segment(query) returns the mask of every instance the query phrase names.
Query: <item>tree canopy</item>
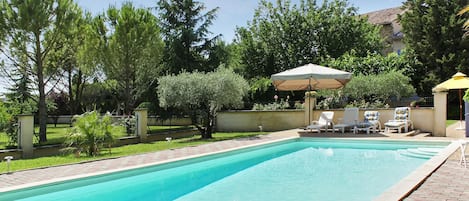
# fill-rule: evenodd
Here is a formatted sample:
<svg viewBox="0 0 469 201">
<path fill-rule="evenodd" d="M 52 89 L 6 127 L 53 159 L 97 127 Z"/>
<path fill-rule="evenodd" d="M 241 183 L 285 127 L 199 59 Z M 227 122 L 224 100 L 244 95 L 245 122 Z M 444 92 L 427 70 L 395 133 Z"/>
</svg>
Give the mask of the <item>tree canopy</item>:
<svg viewBox="0 0 469 201">
<path fill-rule="evenodd" d="M 163 43 L 161 37 L 157 19 L 149 10 L 141 8 L 136 8 L 129 2 L 123 4 L 121 8 L 110 7 L 104 15 L 98 18 L 104 20 L 98 26 L 103 51 L 102 58 L 103 69 L 106 77 L 117 81 L 119 98 L 123 105 L 124 113 L 130 113 L 141 101 L 142 95 L 152 88 L 148 86 L 156 86 L 156 80 L 160 73 L 161 60 L 163 53 Z"/>
<path fill-rule="evenodd" d="M 369 53 L 368 55 L 360 57 L 355 54 L 353 50 L 337 58 L 330 58 L 326 60 L 323 64 L 330 67 L 340 69 L 345 71 L 352 72 L 356 75 L 375 75 L 392 71 L 400 71 L 406 76 L 412 76 L 414 72 L 413 67 L 419 64 L 415 59 L 412 54 L 405 52 L 400 55 L 396 53 L 391 53 L 385 56 L 378 53 Z"/>
<path fill-rule="evenodd" d="M 164 60 L 164 69 L 169 73 L 178 73 L 182 70 L 191 72 L 196 70 L 206 72 L 212 71 L 218 67 L 219 63 L 210 61 L 218 58 L 211 57 L 217 42 L 218 36 L 213 37 L 209 37 L 210 32 L 209 28 L 216 16 L 217 8 L 212 9 L 205 12 L 205 7 L 203 3 L 191 0 L 161 0 L 158 2 L 162 31 L 165 43 Z"/>
<path fill-rule="evenodd" d="M 37 113 L 40 124 L 40 142 L 47 141 L 45 133 L 48 108 L 47 97 L 54 98 L 61 113 L 68 109 L 72 114 L 95 109 L 101 112 L 112 111 L 123 111 L 129 115 L 141 102 L 159 105 L 173 113 L 175 108 L 185 109 L 205 137 L 211 137 L 216 110 L 241 104 L 243 97 L 249 89 L 251 102 L 272 101 L 272 96 L 288 92 L 275 92 L 269 77 L 275 73 L 309 63 L 313 63 L 353 72 L 356 76 L 343 91 L 350 99 L 384 100 L 392 96 L 397 98 L 409 95 L 414 91 L 407 83 L 411 82 L 420 96 L 430 95 L 432 87 L 459 71 L 469 71 L 469 41 L 463 28 L 468 28 L 467 13 L 469 0 L 407 0 L 404 4 L 405 13 L 399 17 L 403 30 L 406 48 L 403 54 L 381 55 L 383 43 L 380 33 L 380 26 L 370 24 L 365 17 L 358 15 L 357 8 L 350 6 L 348 0 L 299 0 L 299 4 L 293 4 L 291 0 L 260 1 L 254 15 L 247 25 L 236 29 L 236 39 L 230 43 L 221 40 L 220 35 L 209 30 L 217 16 L 218 8 L 207 9 L 203 3 L 195 0 L 157 0 L 154 8 L 138 8 L 129 2 L 110 7 L 103 13 L 96 15 L 85 13 L 71 0 L 1 0 L 0 5 L 0 54 L 2 75 L 13 83 L 4 106 L 18 105 L 15 110 Z M 302 100 L 304 93 L 288 93 L 291 100 Z M 199 123 L 196 114 L 201 114 L 203 121 Z"/>
<path fill-rule="evenodd" d="M 380 51 L 382 44 L 378 27 L 370 24 L 363 18 L 358 17 L 356 8 L 347 6 L 347 1 L 342 0 L 324 1 L 321 5 L 317 5 L 315 0 L 301 0 L 299 5 L 292 5 L 289 0 L 277 0 L 275 5 L 269 2 L 262 0 L 256 11 L 253 19 L 248 25 L 237 29 L 237 43 L 241 48 L 241 63 L 244 68 L 244 74 L 248 79 L 254 76 L 267 77 L 275 73 L 309 63 L 319 63 L 327 58 L 336 58 L 353 49 L 357 56 L 364 56 L 369 52 Z"/>
<path fill-rule="evenodd" d="M 242 106 L 243 98 L 249 87 L 247 82 L 244 78 L 230 70 L 226 69 L 220 69 L 213 72 L 206 73 L 198 72 L 191 73 L 185 72 L 178 75 L 170 75 L 159 78 L 158 81 L 159 85 L 157 90 L 160 106 L 166 108 L 171 107 L 183 109 L 191 115 L 192 122 L 199 130 L 202 134 L 202 138 L 212 138 L 212 132 L 217 111 L 223 108 Z M 202 115 L 203 119 L 200 126 L 196 115 Z"/>
<path fill-rule="evenodd" d="M 404 7 L 407 11 L 399 18 L 402 25 L 407 51 L 411 51 L 416 57 L 421 64 L 413 66 L 415 73 L 412 78 L 413 84 L 417 89 L 418 94 L 423 95 L 431 95 L 431 89 L 437 84 L 449 78 L 458 71 L 465 71 L 469 70 L 469 57 L 467 57 L 469 50 L 469 41 L 463 37 L 464 34 L 463 25 L 465 21 L 463 17 L 456 14 L 467 5 L 469 1 L 465 0 L 456 0 L 452 1 L 440 0 L 409 0 L 404 3 Z"/>
<path fill-rule="evenodd" d="M 5 0 L 0 2 L 0 50 L 2 54 L 3 65 L 2 67 L 10 69 L 4 72 L 11 72 L 13 68 L 20 72 L 25 72 L 30 76 L 29 80 L 34 81 L 33 85 L 38 92 L 38 112 L 40 128 L 39 135 L 40 142 L 47 141 L 46 134 L 47 109 L 46 100 L 46 86 L 50 80 L 57 76 L 57 66 L 51 63 L 51 56 L 50 51 L 61 48 L 59 41 L 63 33 L 69 29 L 71 24 L 77 16 L 81 14 L 80 9 L 72 0 L 45 0 L 41 1 L 29 0 Z M 8 78 L 15 79 L 14 75 Z"/>
</svg>

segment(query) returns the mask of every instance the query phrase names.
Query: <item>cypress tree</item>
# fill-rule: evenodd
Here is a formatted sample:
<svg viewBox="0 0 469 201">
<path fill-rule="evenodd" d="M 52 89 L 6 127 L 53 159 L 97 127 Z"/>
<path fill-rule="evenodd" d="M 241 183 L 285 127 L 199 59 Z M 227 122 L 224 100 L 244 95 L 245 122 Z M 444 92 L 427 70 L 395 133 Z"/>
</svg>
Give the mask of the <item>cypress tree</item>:
<svg viewBox="0 0 469 201">
<path fill-rule="evenodd" d="M 399 18 L 403 27 L 404 39 L 408 51 L 414 54 L 420 65 L 415 66 L 415 71 L 412 77 L 413 84 L 417 89 L 417 93 L 420 95 L 428 96 L 432 93 L 431 89 L 437 84 L 449 78 L 458 71 L 465 71 L 469 70 L 469 41 L 463 37 L 464 33 L 463 26 L 465 19 L 457 14 L 469 1 L 465 0 L 409 0 L 404 3 L 404 7 L 407 11 Z"/>
</svg>

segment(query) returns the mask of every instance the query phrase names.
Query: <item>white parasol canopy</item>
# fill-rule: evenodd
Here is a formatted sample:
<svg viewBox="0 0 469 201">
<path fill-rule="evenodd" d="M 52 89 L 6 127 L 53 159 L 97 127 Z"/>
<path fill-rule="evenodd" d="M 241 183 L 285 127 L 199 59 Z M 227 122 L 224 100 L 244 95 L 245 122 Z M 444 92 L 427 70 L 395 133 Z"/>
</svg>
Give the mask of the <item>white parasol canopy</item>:
<svg viewBox="0 0 469 201">
<path fill-rule="evenodd" d="M 313 64 L 308 64 L 303 66 L 302 66 L 288 70 L 272 75 L 271 78 L 275 87 L 277 90 L 286 91 L 308 90 L 327 89 L 335 89 L 343 87 L 346 83 L 350 81 L 352 75 L 351 73 L 335 69 L 321 66 Z"/>
<path fill-rule="evenodd" d="M 302 66 L 271 75 L 271 78 L 276 89 L 283 91 L 291 91 L 308 90 L 308 91 L 320 89 L 337 89 L 343 87 L 346 83 L 350 81 L 352 74 L 348 72 L 326 67 L 313 64 L 309 64 Z M 308 104 L 310 109 L 308 111 L 308 122 L 311 122 L 311 103 L 309 98 Z"/>
</svg>

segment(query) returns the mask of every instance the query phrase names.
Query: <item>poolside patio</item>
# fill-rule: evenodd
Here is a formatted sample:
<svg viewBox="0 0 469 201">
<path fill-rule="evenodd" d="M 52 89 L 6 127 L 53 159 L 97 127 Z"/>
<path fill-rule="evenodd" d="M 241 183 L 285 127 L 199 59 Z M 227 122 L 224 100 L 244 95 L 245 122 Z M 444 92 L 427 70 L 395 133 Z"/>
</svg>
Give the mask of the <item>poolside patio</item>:
<svg viewBox="0 0 469 201">
<path fill-rule="evenodd" d="M 459 150 L 450 157 L 429 177 L 414 191 L 406 198 L 403 200 L 408 201 L 439 201 L 443 200 L 460 201 L 465 201 L 469 200 L 469 183 L 469 168 L 465 168 L 459 164 L 459 159 L 460 155 Z M 447 128 L 447 134 L 449 139 L 460 139 L 465 138 L 465 130 L 458 130 L 455 128 L 459 127 L 459 123 L 455 123 Z M 466 150 L 466 154 L 469 154 L 468 150 Z"/>
<path fill-rule="evenodd" d="M 15 172 L 11 174 L 4 174 L 0 175 L 0 192 L 36 185 L 82 177 L 145 166 L 196 156 L 256 145 L 301 136 L 321 137 L 364 138 L 382 139 L 431 140 L 441 140 L 452 141 L 464 137 L 464 130 L 456 130 L 457 123 L 447 128 L 448 137 L 444 138 L 436 137 L 426 137 L 421 133 L 410 137 L 405 134 L 377 134 L 367 135 L 362 133 L 360 134 L 323 133 L 319 134 L 315 133 L 307 133 L 300 129 L 296 129 L 278 132 L 267 135 L 257 137 L 217 142 L 198 146 L 150 153 L 118 158 L 61 166 L 30 170 Z M 459 153 L 455 152 L 452 156 L 447 159 L 443 164 L 414 191 L 404 200 L 416 201 L 421 200 L 469 200 L 469 192 L 464 192 L 465 189 L 469 189 L 469 169 L 466 169 L 458 164 L 459 157 Z"/>
</svg>

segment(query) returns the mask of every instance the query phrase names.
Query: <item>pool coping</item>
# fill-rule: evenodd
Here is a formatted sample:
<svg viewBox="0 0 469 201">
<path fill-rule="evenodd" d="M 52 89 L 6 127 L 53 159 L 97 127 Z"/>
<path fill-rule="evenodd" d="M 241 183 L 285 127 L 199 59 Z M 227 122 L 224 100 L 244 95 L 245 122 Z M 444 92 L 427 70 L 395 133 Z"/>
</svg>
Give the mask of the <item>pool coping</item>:
<svg viewBox="0 0 469 201">
<path fill-rule="evenodd" d="M 453 141 L 444 149 L 437 155 L 433 157 L 415 170 L 411 173 L 389 188 L 373 200 L 378 201 L 403 200 L 416 189 L 434 172 L 459 148 L 459 142 Z M 425 141 L 423 140 L 414 140 L 417 141 Z"/>
<path fill-rule="evenodd" d="M 46 180 L 13 186 L 10 187 L 0 188 L 0 193 L 18 190 L 23 189 L 30 188 L 43 185 L 47 185 L 66 181 L 71 180 L 79 179 L 113 173 L 129 170 L 148 167 L 158 165 L 185 160 L 201 157 L 213 155 L 243 149 L 264 145 L 291 140 L 298 139 L 298 136 L 291 136 L 293 137 L 288 137 L 261 142 L 248 145 L 241 146 L 217 151 L 209 152 L 201 154 L 197 154 L 165 160 L 126 167 L 122 168 L 118 168 L 110 170 L 100 171 L 92 173 L 63 177 Z"/>
</svg>

